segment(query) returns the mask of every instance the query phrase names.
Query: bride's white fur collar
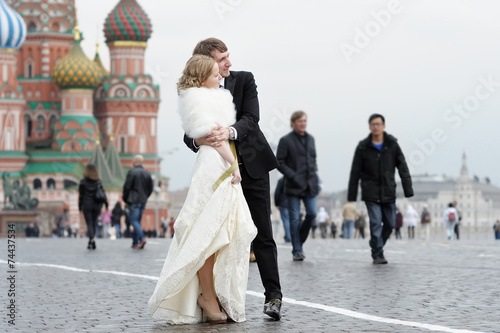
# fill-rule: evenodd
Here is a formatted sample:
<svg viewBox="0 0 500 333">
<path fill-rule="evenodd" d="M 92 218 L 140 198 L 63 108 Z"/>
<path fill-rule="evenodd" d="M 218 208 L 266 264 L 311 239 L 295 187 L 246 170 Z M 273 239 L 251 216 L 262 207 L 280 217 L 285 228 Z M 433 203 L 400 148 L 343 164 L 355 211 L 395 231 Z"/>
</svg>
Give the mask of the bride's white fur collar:
<svg viewBox="0 0 500 333">
<path fill-rule="evenodd" d="M 215 89 L 200 87 L 201 88 L 194 87 L 183 90 L 179 93 L 178 112 L 181 118 L 182 126 L 187 135 L 192 138 L 199 138 L 207 135 L 219 124 L 225 127 L 228 127 L 236 122 L 236 113 L 234 105 L 232 101 L 233 97 L 229 91 L 224 89 Z"/>
</svg>

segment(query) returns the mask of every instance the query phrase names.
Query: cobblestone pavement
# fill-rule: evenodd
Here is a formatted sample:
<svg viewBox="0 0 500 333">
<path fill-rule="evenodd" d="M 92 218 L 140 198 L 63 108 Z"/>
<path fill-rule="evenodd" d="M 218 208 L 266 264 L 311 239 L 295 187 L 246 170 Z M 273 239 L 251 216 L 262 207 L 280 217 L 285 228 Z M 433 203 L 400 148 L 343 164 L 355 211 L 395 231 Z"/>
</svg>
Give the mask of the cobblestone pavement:
<svg viewBox="0 0 500 333">
<path fill-rule="evenodd" d="M 263 291 L 256 264 L 251 264 L 247 297 L 247 322 L 238 324 L 169 326 L 162 321 L 152 319 L 147 309 L 147 302 L 154 288 L 170 243 L 170 239 L 150 239 L 144 250 L 131 250 L 129 239 L 109 240 L 97 240 L 97 251 L 86 251 L 86 239 L 17 239 L 15 253 L 16 269 L 14 285 L 16 298 L 8 297 L 8 290 L 13 288 L 9 277 L 7 239 L 0 239 L 2 277 L 1 281 L 2 319 L 0 332 L 261 332 L 267 331 L 294 332 L 500 332 L 500 241 L 482 239 L 453 241 L 389 240 L 384 253 L 390 264 L 375 266 L 371 262 L 367 239 L 309 239 L 304 246 L 306 261 L 292 262 L 290 245 L 278 241 L 279 263 L 284 296 L 283 317 L 279 322 L 271 321 L 262 313 Z M 8 325 L 10 299 L 15 299 L 16 312 L 15 325 Z"/>
</svg>

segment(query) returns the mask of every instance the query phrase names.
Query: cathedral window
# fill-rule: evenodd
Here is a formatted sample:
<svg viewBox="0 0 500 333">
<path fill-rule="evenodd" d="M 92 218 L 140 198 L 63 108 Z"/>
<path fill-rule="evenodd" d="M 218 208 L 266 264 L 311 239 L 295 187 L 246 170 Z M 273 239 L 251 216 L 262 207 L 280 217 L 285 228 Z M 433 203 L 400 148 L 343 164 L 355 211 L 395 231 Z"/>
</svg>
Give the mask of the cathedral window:
<svg viewBox="0 0 500 333">
<path fill-rule="evenodd" d="M 120 139 L 120 153 L 125 153 L 125 138 L 123 137 L 121 138 Z"/>
<path fill-rule="evenodd" d="M 54 190 L 56 189 L 56 185 L 54 179 L 50 178 L 47 181 L 47 189 L 50 190 Z"/>
<path fill-rule="evenodd" d="M 49 128 L 52 132 L 54 129 L 55 125 L 57 121 L 57 117 L 54 115 L 53 114 L 50 118 L 49 123 Z"/>
<path fill-rule="evenodd" d="M 24 65 L 25 71 L 24 76 L 27 78 L 33 78 L 34 76 L 34 62 L 33 58 L 29 57 L 29 58 L 25 60 Z"/>
<path fill-rule="evenodd" d="M 25 115 L 24 117 L 25 125 L 25 134 L 27 138 L 29 138 L 31 137 L 32 127 L 32 121 L 30 116 L 29 115 Z"/>
<path fill-rule="evenodd" d="M 43 116 L 41 115 L 40 114 L 37 118 L 37 130 L 41 131 L 45 130 L 45 120 Z"/>
<path fill-rule="evenodd" d="M 29 22 L 28 27 L 28 31 L 36 31 L 37 26 L 36 25 L 34 22 Z"/>
<path fill-rule="evenodd" d="M 135 118 L 133 117 L 129 117 L 128 119 L 127 117 L 128 125 L 128 134 L 132 136 L 136 135 L 135 134 Z"/>
<path fill-rule="evenodd" d="M 33 186 L 34 190 L 40 190 L 42 187 L 42 183 L 40 179 L 36 178 L 33 183 Z"/>
</svg>

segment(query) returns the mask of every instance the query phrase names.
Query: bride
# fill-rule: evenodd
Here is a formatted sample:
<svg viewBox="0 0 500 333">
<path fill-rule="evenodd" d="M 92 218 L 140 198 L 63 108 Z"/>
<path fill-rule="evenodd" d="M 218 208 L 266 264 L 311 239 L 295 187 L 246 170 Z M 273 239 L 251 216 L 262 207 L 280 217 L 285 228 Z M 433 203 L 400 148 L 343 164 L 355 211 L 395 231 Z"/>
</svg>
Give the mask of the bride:
<svg viewBox="0 0 500 333">
<path fill-rule="evenodd" d="M 227 141 L 220 144 L 200 147 L 195 164 L 188 194 L 181 211 L 175 223 L 175 233 L 157 284 L 148 304 L 153 318 L 164 319 L 171 324 L 187 324 L 201 322 L 207 317 L 211 324 L 225 323 L 228 318 L 237 322 L 245 322 L 245 300 L 248 272 L 250 244 L 257 233 L 240 185 L 241 178 L 234 146 Z M 178 83 L 179 103 L 179 112 L 184 130 L 189 137 L 196 138 L 206 136 L 215 128 L 220 125 L 227 127 L 235 123 L 235 111 L 230 92 L 219 88 L 221 78 L 216 61 L 208 56 L 194 55 L 188 62 Z"/>
</svg>

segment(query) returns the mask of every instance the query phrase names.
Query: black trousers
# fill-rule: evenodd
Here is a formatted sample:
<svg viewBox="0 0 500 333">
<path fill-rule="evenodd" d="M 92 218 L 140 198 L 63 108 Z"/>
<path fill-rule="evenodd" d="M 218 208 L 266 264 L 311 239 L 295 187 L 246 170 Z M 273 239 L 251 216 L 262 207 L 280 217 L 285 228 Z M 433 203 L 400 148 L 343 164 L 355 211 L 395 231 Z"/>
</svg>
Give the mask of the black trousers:
<svg viewBox="0 0 500 333">
<path fill-rule="evenodd" d="M 277 298 L 281 300 L 282 297 L 277 259 L 277 248 L 273 236 L 272 224 L 270 217 L 271 206 L 270 201 L 270 187 L 268 174 L 261 178 L 257 179 L 252 178 L 247 172 L 243 164 L 239 164 L 242 181 L 242 189 L 246 200 L 249 207 L 252 218 L 257 229 L 257 235 L 253 242 L 253 251 L 255 255 L 261 278 L 265 291 L 265 296 L 266 304 L 269 300 Z"/>
<path fill-rule="evenodd" d="M 99 216 L 101 212 L 101 208 L 91 207 L 82 207 L 82 209 L 84 217 L 87 227 L 87 234 L 89 238 L 90 239 L 96 238 L 95 237 L 97 226 L 97 221 Z"/>
</svg>

